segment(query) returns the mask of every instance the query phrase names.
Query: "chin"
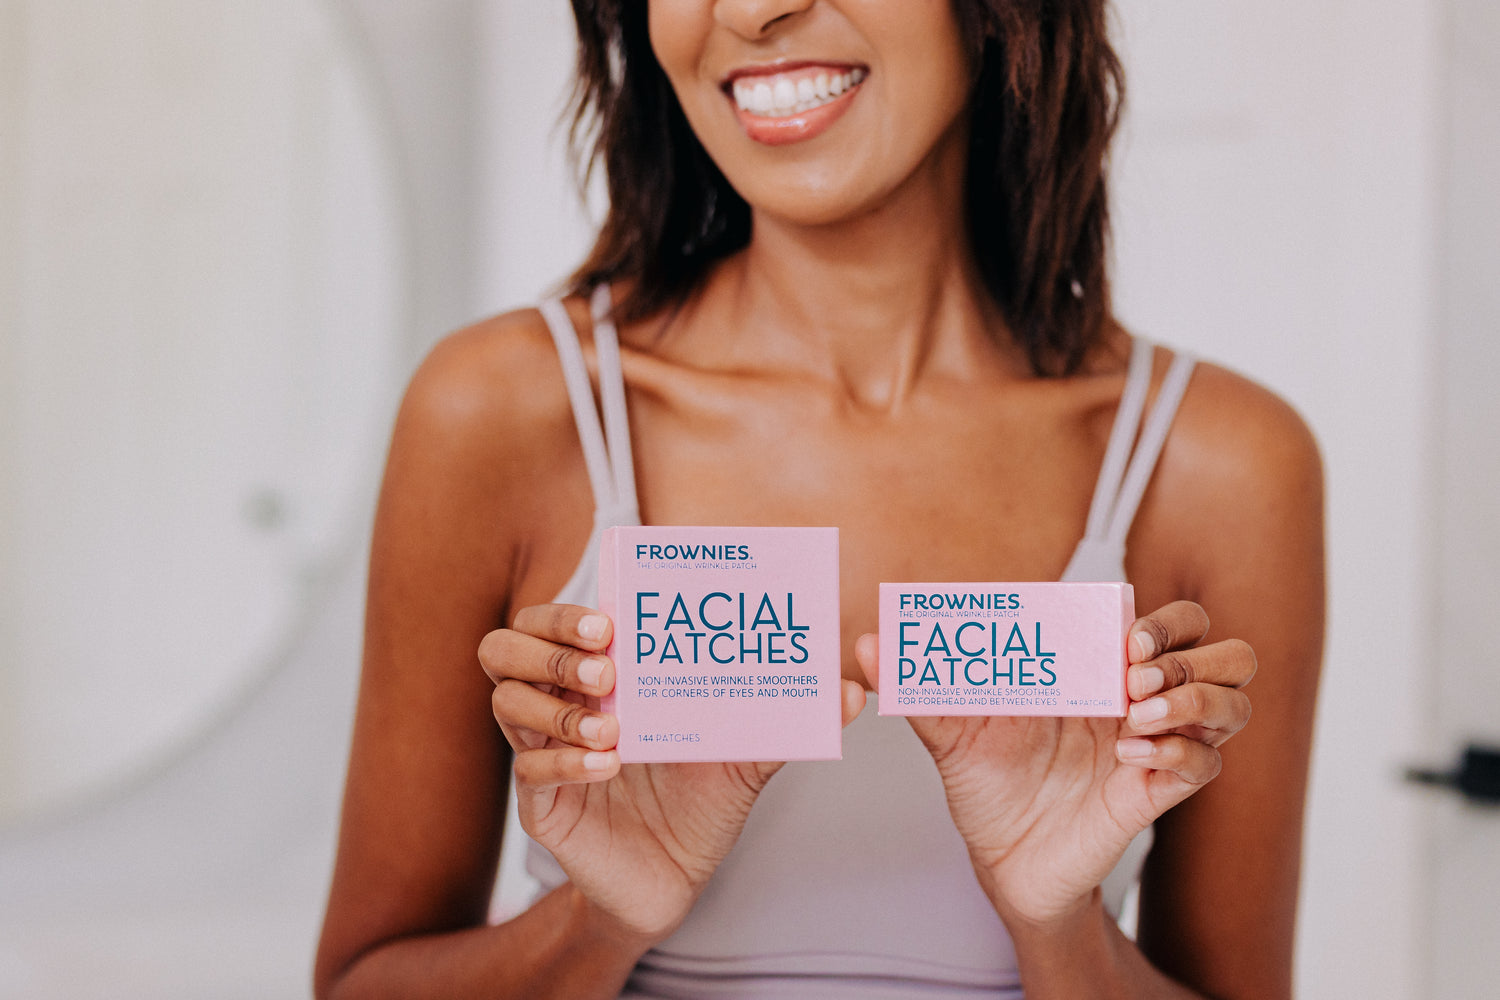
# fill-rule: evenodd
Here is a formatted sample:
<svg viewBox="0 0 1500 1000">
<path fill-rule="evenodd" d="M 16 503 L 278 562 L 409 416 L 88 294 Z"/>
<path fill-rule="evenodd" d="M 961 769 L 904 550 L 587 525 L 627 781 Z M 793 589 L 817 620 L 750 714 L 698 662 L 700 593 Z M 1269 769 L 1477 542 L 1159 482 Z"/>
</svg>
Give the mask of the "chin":
<svg viewBox="0 0 1500 1000">
<path fill-rule="evenodd" d="M 849 178 L 845 176 L 826 183 L 807 182 L 771 184 L 762 179 L 757 184 L 739 188 L 756 217 L 801 227 L 829 226 L 861 217 L 876 209 L 888 194 L 887 190 L 860 190 L 848 183 Z"/>
<path fill-rule="evenodd" d="M 815 196 L 809 196 L 801 199 L 778 199 L 776 204 L 752 205 L 755 217 L 802 228 L 831 227 L 858 217 L 868 212 L 868 208 Z"/>
</svg>

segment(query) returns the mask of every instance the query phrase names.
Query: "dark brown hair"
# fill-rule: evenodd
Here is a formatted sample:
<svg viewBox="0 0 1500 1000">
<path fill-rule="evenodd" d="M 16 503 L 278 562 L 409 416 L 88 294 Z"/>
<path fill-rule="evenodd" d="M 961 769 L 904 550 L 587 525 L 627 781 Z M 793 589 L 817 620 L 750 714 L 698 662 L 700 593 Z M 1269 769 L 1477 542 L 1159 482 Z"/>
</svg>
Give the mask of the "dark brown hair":
<svg viewBox="0 0 1500 1000">
<path fill-rule="evenodd" d="M 986 285 L 1038 375 L 1074 372 L 1100 334 L 1109 311 L 1106 161 L 1123 88 L 1121 67 L 1107 36 L 1106 0 L 953 0 L 959 26 L 970 42 L 974 84 L 966 189 L 970 243 Z M 638 319 L 678 303 L 700 282 L 713 262 L 747 245 L 751 228 L 751 212 L 696 139 L 649 44 L 646 4 L 637 0 L 572 0 L 580 42 L 570 138 L 586 170 L 603 165 L 610 202 L 608 213 L 589 257 L 570 280 L 578 293 L 602 281 L 633 278 L 632 292 L 618 307 L 623 319 Z"/>
</svg>

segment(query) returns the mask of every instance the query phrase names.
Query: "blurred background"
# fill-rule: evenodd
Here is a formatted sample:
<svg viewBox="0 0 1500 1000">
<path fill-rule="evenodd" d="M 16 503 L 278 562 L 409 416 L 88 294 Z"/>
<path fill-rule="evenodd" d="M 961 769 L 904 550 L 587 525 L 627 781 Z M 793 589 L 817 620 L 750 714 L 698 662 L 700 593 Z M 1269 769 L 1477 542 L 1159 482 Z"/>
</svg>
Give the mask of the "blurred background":
<svg viewBox="0 0 1500 1000">
<path fill-rule="evenodd" d="M 590 232 L 556 124 L 571 67 L 571 17 L 561 0 L 0 0 L 0 999 L 305 997 L 331 859 L 358 666 L 364 552 L 385 438 L 404 379 L 436 337 L 479 316 L 534 302 L 577 262 Z M 1306 998 L 1489 998 L 1500 975 L 1500 812 L 1401 778 L 1408 765 L 1446 769 L 1468 742 L 1500 742 L 1495 608 L 1500 605 L 1499 266 L 1500 8 L 1488 1 L 1120 0 L 1117 16 L 1130 87 L 1129 115 L 1115 158 L 1119 312 L 1139 332 L 1240 369 L 1293 400 L 1321 437 L 1328 471 L 1332 606 L 1308 825 L 1297 979 Z"/>
</svg>

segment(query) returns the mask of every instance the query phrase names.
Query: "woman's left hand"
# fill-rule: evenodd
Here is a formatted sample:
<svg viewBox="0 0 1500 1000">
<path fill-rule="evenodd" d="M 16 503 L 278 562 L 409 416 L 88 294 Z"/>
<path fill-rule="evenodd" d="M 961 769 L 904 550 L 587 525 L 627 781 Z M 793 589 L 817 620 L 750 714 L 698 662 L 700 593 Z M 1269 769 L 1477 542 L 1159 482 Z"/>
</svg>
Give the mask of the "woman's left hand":
<svg viewBox="0 0 1500 1000">
<path fill-rule="evenodd" d="M 1241 689 L 1255 673 L 1255 655 L 1247 643 L 1232 639 L 1198 647 L 1209 626 L 1204 609 L 1190 602 L 1174 602 L 1135 622 L 1127 634 L 1129 713 L 1124 719 L 1015 717 L 910 717 L 909 722 L 937 763 L 954 823 L 967 844 L 978 879 L 1004 920 L 1044 926 L 1061 919 L 1088 902 L 1093 891 L 1119 861 L 1131 840 L 1164 813 L 1217 775 L 1221 762 L 1217 748 L 1242 728 L 1250 717 L 1250 702 Z M 855 651 L 868 677 L 878 677 L 878 642 L 869 634 L 861 638 Z"/>
</svg>

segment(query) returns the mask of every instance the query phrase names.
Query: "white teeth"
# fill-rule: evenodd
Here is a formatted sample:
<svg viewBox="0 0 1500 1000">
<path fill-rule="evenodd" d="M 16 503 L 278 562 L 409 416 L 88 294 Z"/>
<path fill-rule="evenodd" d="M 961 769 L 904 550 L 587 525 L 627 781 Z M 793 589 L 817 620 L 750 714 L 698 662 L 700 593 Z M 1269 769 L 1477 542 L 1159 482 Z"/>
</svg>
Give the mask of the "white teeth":
<svg viewBox="0 0 1500 1000">
<path fill-rule="evenodd" d="M 796 86 L 789 80 L 782 78 L 776 81 L 774 88 L 775 106 L 778 111 L 788 111 L 795 107 L 797 100 Z"/>
<path fill-rule="evenodd" d="M 868 74 L 863 68 L 856 68 L 847 72 L 834 74 L 820 72 L 814 77 L 803 77 L 795 79 L 789 74 L 771 78 L 742 79 L 734 81 L 732 93 L 739 108 L 762 117 L 785 117 L 810 110 L 836 98 L 860 83 Z"/>
<path fill-rule="evenodd" d="M 759 114 L 764 114 L 770 112 L 774 106 L 774 99 L 771 87 L 767 84 L 762 82 L 754 85 L 751 91 L 752 98 L 748 110 L 752 110 Z"/>
</svg>

